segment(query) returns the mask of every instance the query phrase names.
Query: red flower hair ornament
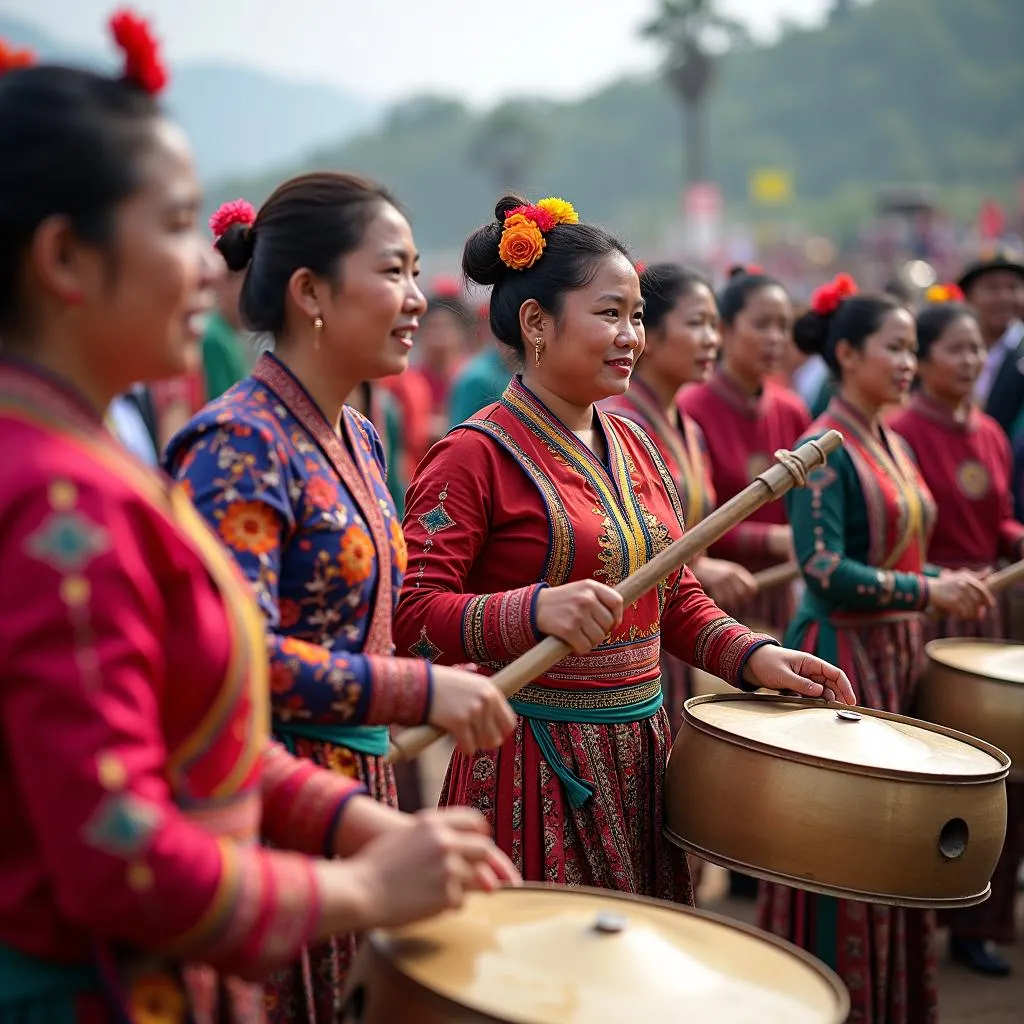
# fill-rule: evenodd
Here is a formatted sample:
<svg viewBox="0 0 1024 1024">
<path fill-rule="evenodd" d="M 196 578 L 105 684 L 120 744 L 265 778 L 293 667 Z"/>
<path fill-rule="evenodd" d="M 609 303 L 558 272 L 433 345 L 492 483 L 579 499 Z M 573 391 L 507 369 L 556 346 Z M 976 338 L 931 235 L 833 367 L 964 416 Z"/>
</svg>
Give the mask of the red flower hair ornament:
<svg viewBox="0 0 1024 1024">
<path fill-rule="evenodd" d="M 854 279 L 848 274 L 840 273 L 830 282 L 822 286 L 813 293 L 811 301 L 811 309 L 820 316 L 828 316 L 834 313 L 845 299 L 857 294 L 858 288 Z"/>
<path fill-rule="evenodd" d="M 0 38 L 0 76 L 11 71 L 31 66 L 35 63 L 35 55 L 31 50 L 15 48 Z"/>
<path fill-rule="evenodd" d="M 252 204 L 242 198 L 223 203 L 209 220 L 209 226 L 216 239 L 221 238 L 229 228 L 236 224 L 240 224 L 248 228 L 252 226 L 256 218 L 256 211 Z"/>
<path fill-rule="evenodd" d="M 124 78 L 154 97 L 163 91 L 168 81 L 168 74 L 160 55 L 159 46 L 147 22 L 130 11 L 122 10 L 115 13 L 110 19 L 109 26 L 115 41 L 124 54 Z"/>
</svg>

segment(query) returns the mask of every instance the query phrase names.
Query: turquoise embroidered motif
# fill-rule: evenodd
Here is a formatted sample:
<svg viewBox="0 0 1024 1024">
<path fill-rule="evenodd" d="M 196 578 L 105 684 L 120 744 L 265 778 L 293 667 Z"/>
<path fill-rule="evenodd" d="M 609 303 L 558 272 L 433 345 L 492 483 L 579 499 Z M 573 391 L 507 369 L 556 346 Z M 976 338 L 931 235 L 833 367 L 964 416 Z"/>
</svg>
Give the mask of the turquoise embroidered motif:
<svg viewBox="0 0 1024 1024">
<path fill-rule="evenodd" d="M 428 639 L 426 632 L 426 626 L 422 627 L 419 639 L 409 649 L 410 653 L 417 657 L 433 662 L 444 652 Z"/>
<path fill-rule="evenodd" d="M 109 536 L 107 531 L 76 511 L 61 511 L 50 514 L 40 528 L 27 539 L 27 550 L 30 555 L 49 564 L 59 571 L 67 573 L 78 572 L 95 557 L 109 548 Z"/>
<path fill-rule="evenodd" d="M 428 534 L 432 535 L 450 528 L 456 524 L 444 507 L 444 503 L 447 498 L 447 484 L 439 496 L 439 503 L 428 512 L 420 516 L 418 520 Z"/>
<path fill-rule="evenodd" d="M 135 856 L 147 846 L 152 835 L 160 824 L 161 812 L 157 806 L 131 793 L 123 792 L 110 795 L 104 799 L 86 824 L 85 833 L 88 841 L 95 847 L 113 855 L 127 858 Z"/>
</svg>

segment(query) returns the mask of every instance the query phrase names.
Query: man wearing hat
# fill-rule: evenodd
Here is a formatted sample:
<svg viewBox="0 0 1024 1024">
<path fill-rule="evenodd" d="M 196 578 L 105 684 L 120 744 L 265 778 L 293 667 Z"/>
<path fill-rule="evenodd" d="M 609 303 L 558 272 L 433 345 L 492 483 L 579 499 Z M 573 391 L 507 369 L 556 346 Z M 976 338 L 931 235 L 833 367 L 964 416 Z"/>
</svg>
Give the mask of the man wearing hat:
<svg viewBox="0 0 1024 1024">
<path fill-rule="evenodd" d="M 1002 426 L 1008 437 L 1024 406 L 1024 321 L 1020 318 L 1024 312 L 1024 262 L 1004 250 L 981 257 L 966 267 L 958 283 L 977 316 L 988 351 L 988 358 L 975 388 L 980 405 Z"/>
</svg>

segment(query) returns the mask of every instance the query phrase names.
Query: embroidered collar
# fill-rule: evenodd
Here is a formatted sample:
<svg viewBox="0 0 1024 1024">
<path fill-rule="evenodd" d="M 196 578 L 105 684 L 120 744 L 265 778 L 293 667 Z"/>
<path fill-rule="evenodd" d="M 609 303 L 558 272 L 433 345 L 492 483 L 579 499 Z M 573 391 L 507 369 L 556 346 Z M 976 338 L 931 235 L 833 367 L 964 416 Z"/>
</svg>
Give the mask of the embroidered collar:
<svg viewBox="0 0 1024 1024">
<path fill-rule="evenodd" d="M 708 384 L 710 389 L 735 409 L 750 419 L 754 419 L 762 415 L 764 398 L 766 391 L 764 386 L 758 393 L 751 395 L 741 387 L 722 366 L 717 366 Z"/>
<path fill-rule="evenodd" d="M 573 432 L 568 429 L 549 407 L 523 383 L 521 375 L 513 375 L 501 401 L 515 411 L 517 404 L 524 404 L 533 409 L 534 413 L 544 419 L 555 432 L 563 444 L 607 475 L 608 468 L 589 447 L 584 444 Z M 609 457 L 611 458 L 613 441 L 605 419 L 605 414 L 595 405 L 595 426 L 602 434 Z"/>
<path fill-rule="evenodd" d="M 29 359 L 8 352 L 0 353 L 0 373 L 4 378 L 18 383 L 21 389 L 38 393 L 47 404 L 67 417 L 77 422 L 80 427 L 86 426 L 96 429 L 105 430 L 102 413 L 68 380 Z"/>
<path fill-rule="evenodd" d="M 959 419 L 948 405 L 938 401 L 919 389 L 912 395 L 909 405 L 911 411 L 943 427 L 952 433 L 967 434 L 975 432 L 978 427 L 979 417 L 977 407 L 971 404 L 965 419 Z"/>
</svg>

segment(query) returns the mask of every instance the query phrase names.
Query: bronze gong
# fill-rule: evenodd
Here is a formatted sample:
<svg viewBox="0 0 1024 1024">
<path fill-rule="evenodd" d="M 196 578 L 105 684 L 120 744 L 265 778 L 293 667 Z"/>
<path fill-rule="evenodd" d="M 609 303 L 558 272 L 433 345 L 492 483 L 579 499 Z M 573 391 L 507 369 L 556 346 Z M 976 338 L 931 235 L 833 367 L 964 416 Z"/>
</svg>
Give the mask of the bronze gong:
<svg viewBox="0 0 1024 1024">
<path fill-rule="evenodd" d="M 932 641 L 926 645 L 927 665 L 919 683 L 915 712 L 922 719 L 978 736 L 1005 751 L 1012 761 L 1010 779 L 1024 779 L 1024 643 L 1001 640 L 973 638 L 947 638 Z"/>
<path fill-rule="evenodd" d="M 593 889 L 532 885 L 469 896 L 462 908 L 416 925 L 370 933 L 357 957 L 347 991 L 348 1020 L 355 1024 L 621 1024 L 631 1021 L 658 1024 L 842 1024 L 849 1011 L 848 994 L 837 976 L 803 951 L 749 926 L 676 904 Z"/>
<path fill-rule="evenodd" d="M 666 781 L 666 837 L 703 859 L 772 881 L 835 896 L 903 906 L 956 907 L 983 902 L 1004 840 L 1007 816 L 1005 786 L 1010 759 L 996 747 L 955 730 L 880 711 L 783 696 L 734 693 L 690 698 L 684 706 L 683 722 L 670 757 Z"/>
</svg>

